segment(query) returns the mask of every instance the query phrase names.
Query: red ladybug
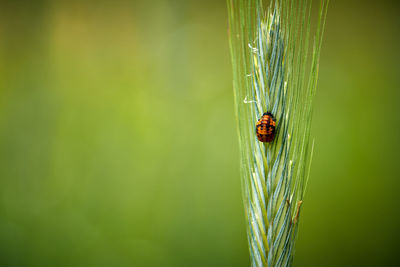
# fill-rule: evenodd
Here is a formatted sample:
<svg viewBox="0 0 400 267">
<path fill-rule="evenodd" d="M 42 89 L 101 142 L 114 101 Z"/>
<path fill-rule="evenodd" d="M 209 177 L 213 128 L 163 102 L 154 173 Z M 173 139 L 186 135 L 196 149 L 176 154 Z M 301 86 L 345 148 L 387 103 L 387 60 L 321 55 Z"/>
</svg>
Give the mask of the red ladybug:
<svg viewBox="0 0 400 267">
<path fill-rule="evenodd" d="M 256 126 L 256 131 L 257 137 L 260 142 L 266 142 L 268 143 L 273 141 L 275 136 L 275 133 L 276 121 L 274 117 L 270 112 L 267 112 L 263 114 L 263 116 L 257 121 Z"/>
</svg>

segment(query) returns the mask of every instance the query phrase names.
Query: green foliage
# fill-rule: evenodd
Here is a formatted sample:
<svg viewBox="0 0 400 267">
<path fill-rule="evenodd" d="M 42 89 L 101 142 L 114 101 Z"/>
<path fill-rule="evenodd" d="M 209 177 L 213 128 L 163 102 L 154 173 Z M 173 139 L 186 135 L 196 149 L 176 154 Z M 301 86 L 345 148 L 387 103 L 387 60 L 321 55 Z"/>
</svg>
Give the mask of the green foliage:
<svg viewBox="0 0 400 267">
<path fill-rule="evenodd" d="M 289 266 L 292 261 L 300 211 L 307 182 L 313 146 L 310 141 L 310 129 L 312 118 L 312 101 L 317 85 L 318 65 L 322 36 L 327 9 L 328 1 L 321 1 L 317 21 L 315 32 L 311 31 L 312 21 L 312 3 L 308 1 L 277 0 L 269 2 L 269 8 L 265 9 L 261 0 L 228 0 L 230 31 L 230 44 L 233 67 L 235 104 L 241 154 L 241 164 L 243 196 L 248 224 L 248 237 L 252 266 Z M 268 110 L 277 118 L 276 139 L 270 143 L 259 143 L 255 133 L 255 122 Z M 307 57 L 311 51 L 311 57 Z"/>
</svg>

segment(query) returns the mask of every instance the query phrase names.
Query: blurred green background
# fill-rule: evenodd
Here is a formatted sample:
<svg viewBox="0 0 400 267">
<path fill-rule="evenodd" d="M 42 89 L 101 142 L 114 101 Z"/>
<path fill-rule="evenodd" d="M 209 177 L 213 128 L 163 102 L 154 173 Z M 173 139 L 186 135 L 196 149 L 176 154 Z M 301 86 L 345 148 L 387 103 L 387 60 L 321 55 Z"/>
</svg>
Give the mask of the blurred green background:
<svg viewBox="0 0 400 267">
<path fill-rule="evenodd" d="M 226 1 L 144 1 L 1 1 L 0 9 L 0 266 L 249 266 L 249 260 L 241 195 L 238 146 L 234 113 L 231 69 L 227 35 Z M 303 209 L 294 266 L 391 266 L 400 264 L 398 257 L 400 230 L 399 190 L 400 108 L 400 35 L 399 4 L 395 1 L 355 1 L 333 0 L 330 4 L 320 67 L 320 81 L 315 103 L 313 130 L 315 149 L 311 177 Z"/>
</svg>

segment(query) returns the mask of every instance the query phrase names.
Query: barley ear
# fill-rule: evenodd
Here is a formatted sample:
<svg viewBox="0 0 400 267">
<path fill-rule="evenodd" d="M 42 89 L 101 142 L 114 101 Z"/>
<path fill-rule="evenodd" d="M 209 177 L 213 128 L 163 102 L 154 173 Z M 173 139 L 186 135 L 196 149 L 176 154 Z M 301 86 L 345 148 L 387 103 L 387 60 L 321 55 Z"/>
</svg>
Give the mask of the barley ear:
<svg viewBox="0 0 400 267">
<path fill-rule="evenodd" d="M 312 2 L 307 0 L 273 0 L 266 4 L 261 0 L 228 0 L 229 30 L 230 47 L 233 70 L 235 109 L 237 121 L 241 160 L 242 189 L 247 225 L 248 240 L 252 266 L 290 266 L 293 260 L 294 248 L 299 219 L 303 205 L 303 198 L 308 178 L 313 147 L 310 136 L 310 128 L 312 120 L 312 101 L 317 86 L 318 64 L 328 4 L 328 0 L 319 0 L 319 9 L 315 20 L 313 15 Z M 267 111 L 272 113 L 276 119 L 276 138 L 270 143 L 260 143 L 255 133 L 255 122 Z"/>
</svg>

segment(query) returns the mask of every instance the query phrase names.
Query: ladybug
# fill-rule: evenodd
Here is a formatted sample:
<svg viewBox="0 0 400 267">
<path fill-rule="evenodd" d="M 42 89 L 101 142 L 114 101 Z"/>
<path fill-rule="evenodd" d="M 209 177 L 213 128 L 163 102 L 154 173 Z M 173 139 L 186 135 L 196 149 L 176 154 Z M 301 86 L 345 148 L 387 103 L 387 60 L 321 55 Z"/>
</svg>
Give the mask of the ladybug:
<svg viewBox="0 0 400 267">
<path fill-rule="evenodd" d="M 275 136 L 275 131 L 276 121 L 274 117 L 270 112 L 267 112 L 263 114 L 263 116 L 257 121 L 256 126 L 256 131 L 257 137 L 260 142 L 266 142 L 268 143 L 273 141 Z"/>
</svg>

